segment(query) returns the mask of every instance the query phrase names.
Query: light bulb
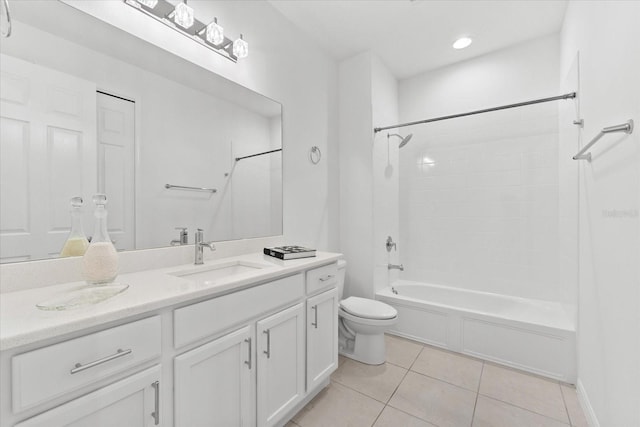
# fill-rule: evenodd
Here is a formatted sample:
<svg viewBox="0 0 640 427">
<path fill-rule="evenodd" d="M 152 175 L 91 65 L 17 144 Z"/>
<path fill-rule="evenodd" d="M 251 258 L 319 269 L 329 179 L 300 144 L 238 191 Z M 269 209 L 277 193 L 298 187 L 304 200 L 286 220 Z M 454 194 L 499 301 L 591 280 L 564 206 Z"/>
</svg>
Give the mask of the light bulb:
<svg viewBox="0 0 640 427">
<path fill-rule="evenodd" d="M 462 49 L 467 47 L 472 44 L 472 39 L 468 37 L 462 37 L 458 39 L 452 45 L 454 49 Z"/>
<path fill-rule="evenodd" d="M 233 54 L 238 58 L 244 58 L 248 56 L 248 44 L 243 38 L 242 34 L 241 33 L 240 37 L 233 42 Z"/>
<path fill-rule="evenodd" d="M 158 0 L 137 0 L 138 3 L 147 7 L 147 8 L 154 9 L 158 2 Z"/>
<path fill-rule="evenodd" d="M 183 2 L 176 5 L 174 12 L 174 22 L 180 26 L 186 29 L 190 28 L 194 23 L 194 13 L 193 8 L 189 7 L 186 3 Z"/>
<path fill-rule="evenodd" d="M 217 45 L 221 44 L 224 40 L 224 28 L 217 24 L 217 18 L 214 18 L 214 22 L 207 25 L 206 30 L 206 40 L 210 43 Z"/>
</svg>

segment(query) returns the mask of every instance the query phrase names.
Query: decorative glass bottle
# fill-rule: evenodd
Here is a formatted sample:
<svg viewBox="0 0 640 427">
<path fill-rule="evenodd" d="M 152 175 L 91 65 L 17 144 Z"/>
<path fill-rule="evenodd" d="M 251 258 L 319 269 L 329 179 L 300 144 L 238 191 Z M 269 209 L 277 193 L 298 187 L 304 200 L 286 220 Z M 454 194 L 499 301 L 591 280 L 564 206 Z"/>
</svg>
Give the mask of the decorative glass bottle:
<svg viewBox="0 0 640 427">
<path fill-rule="evenodd" d="M 91 242 L 83 258 L 83 276 L 88 283 L 93 284 L 102 284 L 112 282 L 116 277 L 118 273 L 118 254 L 109 237 L 107 229 L 107 211 L 105 207 L 107 199 L 105 194 L 97 194 L 92 198 L 96 206 L 94 215 L 95 219 L 94 233 L 92 237 Z"/>
<path fill-rule="evenodd" d="M 82 197 L 77 196 L 70 199 L 71 209 L 71 230 L 67 239 L 60 253 L 60 257 L 80 256 L 84 255 L 89 245 L 88 241 L 83 230 L 82 221 L 82 211 L 83 201 Z"/>
</svg>

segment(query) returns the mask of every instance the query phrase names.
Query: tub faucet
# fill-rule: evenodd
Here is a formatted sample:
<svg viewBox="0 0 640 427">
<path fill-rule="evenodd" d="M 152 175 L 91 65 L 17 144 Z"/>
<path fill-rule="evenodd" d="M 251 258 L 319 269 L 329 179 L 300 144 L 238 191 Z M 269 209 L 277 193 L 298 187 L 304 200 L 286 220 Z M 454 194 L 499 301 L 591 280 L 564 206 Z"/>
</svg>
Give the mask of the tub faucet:
<svg viewBox="0 0 640 427">
<path fill-rule="evenodd" d="M 198 228 L 195 237 L 195 260 L 194 265 L 203 265 L 203 248 L 208 247 L 211 251 L 215 251 L 215 246 L 213 242 L 203 242 L 203 230 Z"/>
<path fill-rule="evenodd" d="M 398 265 L 392 264 L 388 264 L 388 270 L 397 269 L 401 271 L 405 271 L 404 270 L 403 264 Z"/>
</svg>

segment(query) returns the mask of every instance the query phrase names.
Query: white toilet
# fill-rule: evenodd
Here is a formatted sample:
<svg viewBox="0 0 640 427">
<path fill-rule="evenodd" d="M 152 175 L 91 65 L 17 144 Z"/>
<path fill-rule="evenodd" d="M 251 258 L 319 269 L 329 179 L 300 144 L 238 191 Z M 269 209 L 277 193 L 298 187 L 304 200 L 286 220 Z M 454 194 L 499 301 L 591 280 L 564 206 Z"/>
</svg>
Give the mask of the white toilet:
<svg viewBox="0 0 640 427">
<path fill-rule="evenodd" d="M 339 310 L 339 353 L 344 356 L 367 364 L 376 365 L 384 363 L 386 358 L 384 333 L 386 329 L 397 322 L 398 316 L 396 309 L 389 305 L 375 300 L 357 297 L 342 299 L 344 289 L 346 261 L 339 259 L 338 264 Z"/>
</svg>

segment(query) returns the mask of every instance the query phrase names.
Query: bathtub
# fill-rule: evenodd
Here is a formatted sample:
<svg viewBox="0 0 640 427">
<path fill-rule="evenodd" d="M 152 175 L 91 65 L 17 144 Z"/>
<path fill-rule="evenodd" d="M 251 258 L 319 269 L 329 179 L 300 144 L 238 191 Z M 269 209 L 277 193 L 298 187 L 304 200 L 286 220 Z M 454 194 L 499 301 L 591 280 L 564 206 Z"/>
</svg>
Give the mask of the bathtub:
<svg viewBox="0 0 640 427">
<path fill-rule="evenodd" d="M 521 298 L 408 281 L 400 280 L 376 293 L 376 298 L 395 307 L 398 312 L 398 323 L 387 332 L 414 340 L 570 383 L 576 383 L 576 356 L 575 307 L 553 302 Z"/>
</svg>

